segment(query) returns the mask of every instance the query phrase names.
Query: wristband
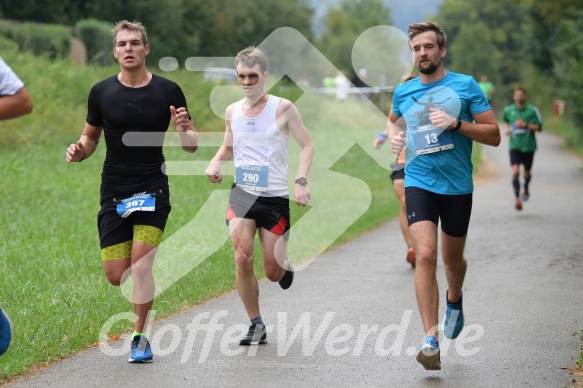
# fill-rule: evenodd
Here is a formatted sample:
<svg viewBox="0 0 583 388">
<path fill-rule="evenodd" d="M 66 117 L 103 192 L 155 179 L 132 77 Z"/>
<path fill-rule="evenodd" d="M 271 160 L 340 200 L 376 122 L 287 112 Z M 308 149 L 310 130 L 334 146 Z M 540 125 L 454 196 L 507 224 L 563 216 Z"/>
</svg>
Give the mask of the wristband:
<svg viewBox="0 0 583 388">
<path fill-rule="evenodd" d="M 388 138 L 387 134 L 385 132 L 381 132 L 379 133 L 378 133 L 377 137 L 380 138 L 381 138 L 385 140 Z"/>
<path fill-rule="evenodd" d="M 463 121 L 459 118 L 457 118 L 457 123 L 455 127 L 454 126 L 453 130 L 458 131 L 460 129 L 462 122 Z"/>
</svg>

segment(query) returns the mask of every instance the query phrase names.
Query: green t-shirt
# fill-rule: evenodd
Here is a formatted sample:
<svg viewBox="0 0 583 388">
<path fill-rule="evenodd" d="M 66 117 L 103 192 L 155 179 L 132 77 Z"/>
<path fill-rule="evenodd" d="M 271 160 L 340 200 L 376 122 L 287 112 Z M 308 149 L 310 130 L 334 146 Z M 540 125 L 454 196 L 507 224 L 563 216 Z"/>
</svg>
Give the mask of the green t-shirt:
<svg viewBox="0 0 583 388">
<path fill-rule="evenodd" d="M 478 84 L 486 96 L 487 100 L 489 101 L 491 100 L 493 96 L 493 92 L 495 89 L 495 87 L 493 83 L 489 81 L 485 82 L 479 82 Z"/>
<path fill-rule="evenodd" d="M 327 76 L 323 79 L 323 85 L 325 89 L 326 94 L 331 95 L 332 95 L 335 93 L 335 89 L 334 78 L 335 77 Z"/>
<path fill-rule="evenodd" d="M 518 128 L 513 124 L 520 118 L 527 124 L 538 124 L 542 131 L 542 118 L 538 109 L 534 106 L 526 103 L 523 108 L 519 109 L 516 104 L 512 104 L 504 109 L 504 121 L 510 124 L 511 130 L 511 135 L 509 141 L 509 148 L 523 152 L 534 152 L 537 148 L 535 132 L 525 128 Z"/>
</svg>

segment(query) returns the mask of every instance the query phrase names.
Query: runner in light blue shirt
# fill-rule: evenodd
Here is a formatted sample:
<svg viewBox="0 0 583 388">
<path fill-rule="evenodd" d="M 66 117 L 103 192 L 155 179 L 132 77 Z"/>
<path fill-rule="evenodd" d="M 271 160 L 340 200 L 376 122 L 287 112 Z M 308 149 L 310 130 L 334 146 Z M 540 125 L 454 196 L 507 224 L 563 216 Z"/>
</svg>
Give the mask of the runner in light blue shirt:
<svg viewBox="0 0 583 388">
<path fill-rule="evenodd" d="M 393 99 L 393 107 L 387 123 L 392 152 L 399 153 L 406 145 L 405 176 L 405 198 L 408 221 L 416 255 L 415 286 L 418 304 L 426 336 L 416 354 L 417 361 L 427 370 L 440 370 L 441 366 L 438 330 L 439 291 L 436 277 L 438 242 L 437 225 L 441 222 L 441 248 L 448 286 L 446 294 L 446 313 L 443 323 L 443 336 L 452 339 L 458 337 L 464 325 L 462 302 L 462 289 L 467 266 L 463 253 L 471 214 L 473 189 L 471 155 L 473 141 L 498 147 L 500 140 L 500 133 L 496 118 L 479 86 L 471 77 L 451 72 L 445 69 L 443 61 L 446 55 L 446 34 L 437 23 L 427 22 L 411 24 L 408 29 L 410 46 L 415 64 L 421 76 L 397 87 Z"/>
</svg>

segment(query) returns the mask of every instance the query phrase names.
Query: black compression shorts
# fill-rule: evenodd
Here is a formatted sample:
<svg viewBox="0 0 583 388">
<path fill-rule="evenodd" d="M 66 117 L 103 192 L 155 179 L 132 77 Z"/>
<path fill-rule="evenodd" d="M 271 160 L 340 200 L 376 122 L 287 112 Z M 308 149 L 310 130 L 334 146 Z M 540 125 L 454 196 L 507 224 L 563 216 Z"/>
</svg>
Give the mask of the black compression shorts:
<svg viewBox="0 0 583 388">
<path fill-rule="evenodd" d="M 446 195 L 434 193 L 417 187 L 405 187 L 405 197 L 409 226 L 420 221 L 432 221 L 436 226 L 441 219 L 441 228 L 443 232 L 452 237 L 462 237 L 466 235 L 468 231 L 472 205 L 472 194 L 452 195 Z"/>
</svg>

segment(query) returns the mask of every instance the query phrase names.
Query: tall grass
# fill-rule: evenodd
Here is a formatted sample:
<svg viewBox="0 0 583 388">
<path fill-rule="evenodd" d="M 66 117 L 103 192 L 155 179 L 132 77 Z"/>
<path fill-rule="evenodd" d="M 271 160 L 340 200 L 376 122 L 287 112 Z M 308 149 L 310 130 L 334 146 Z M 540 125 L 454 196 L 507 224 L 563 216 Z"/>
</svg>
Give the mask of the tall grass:
<svg viewBox="0 0 583 388">
<path fill-rule="evenodd" d="M 118 289 L 108 284 L 102 272 L 96 223 L 98 207 L 100 174 L 105 151 L 103 143 L 92 158 L 78 164 L 66 164 L 65 147 L 78 139 L 85 121 L 87 93 L 94 83 L 118 72 L 118 67 L 80 67 L 66 60 L 50 60 L 8 50 L 2 57 L 23 79 L 35 102 L 34 113 L 25 117 L 0 123 L 0 162 L 3 168 L 0 190 L 0 273 L 2 277 L 0 289 L 0 304 L 11 316 L 15 329 L 14 343 L 0 361 L 0 379 L 5 379 L 69 355 L 96 342 L 101 327 L 109 317 L 120 312 L 131 311 L 131 306 Z M 316 109 L 307 102 L 301 112 L 315 138 L 332 129 L 340 134 L 349 128 L 358 128 L 360 143 L 348 148 L 333 164 L 332 170 L 363 180 L 372 191 L 372 205 L 335 243 L 343 242 L 398 214 L 398 203 L 390 187 L 389 172 L 378 163 L 377 155 L 388 154 L 388 150 L 379 151 L 371 157 L 366 151 L 376 134 L 384 125 L 377 115 L 352 101 L 339 108 L 334 101 L 326 101 Z M 235 280 L 232 248 L 229 241 L 157 298 L 154 305 L 157 317 L 163 317 L 233 289 Z M 173 207 L 164 238 L 170 237 L 193 218 L 214 190 L 226 188 L 213 186 L 203 176 L 170 176 Z M 185 92 L 198 131 L 224 131 L 224 122 L 211 111 L 208 102 L 213 86 L 202 83 L 200 74 L 179 71 L 163 75 L 178 82 Z M 191 156 L 174 147 L 165 147 L 165 154 L 169 160 L 207 161 L 216 151 L 216 147 L 203 146 Z M 317 150 L 316 158 L 333 157 L 332 151 L 345 145 L 342 136 L 326 136 L 326 149 Z M 118 334 L 132 329 L 130 322 L 120 322 L 113 327 L 110 334 Z M 309 209 L 292 206 L 292 221 L 299 220 Z M 280 90 L 290 98 L 296 99 L 300 93 L 293 89 Z M 261 260 L 257 260 L 256 272 L 262 277 Z"/>
</svg>

